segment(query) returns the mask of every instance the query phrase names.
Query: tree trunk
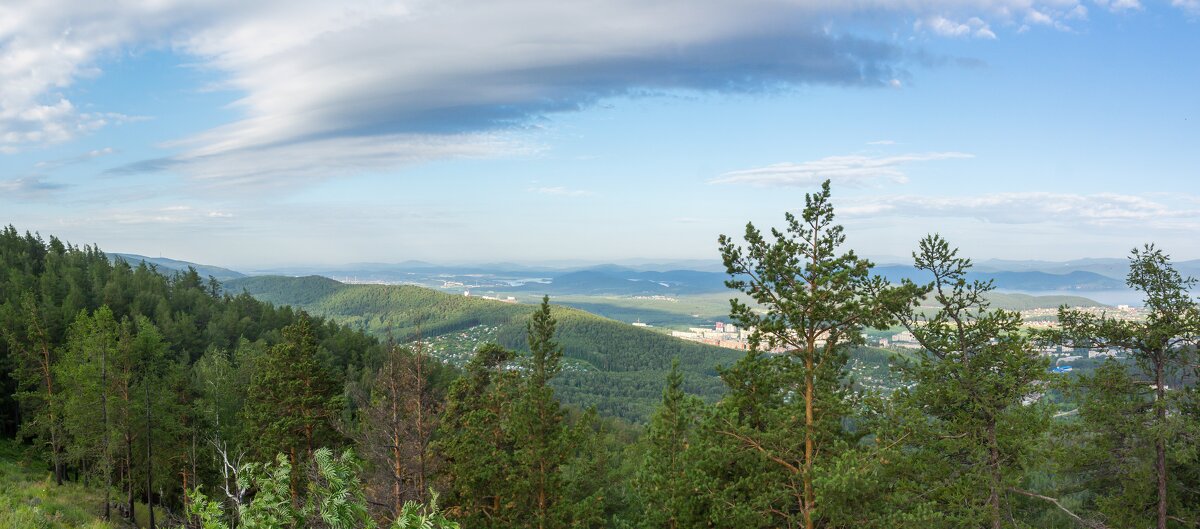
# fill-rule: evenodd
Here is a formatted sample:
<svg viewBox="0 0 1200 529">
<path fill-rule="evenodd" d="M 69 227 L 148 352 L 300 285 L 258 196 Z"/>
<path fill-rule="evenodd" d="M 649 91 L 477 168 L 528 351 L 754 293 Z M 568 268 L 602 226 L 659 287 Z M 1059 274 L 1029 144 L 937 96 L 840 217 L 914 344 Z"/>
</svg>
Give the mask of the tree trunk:
<svg viewBox="0 0 1200 529">
<path fill-rule="evenodd" d="M 155 521 L 152 497 L 152 471 L 153 467 L 152 458 L 152 418 L 149 385 L 149 380 L 144 380 L 145 387 L 146 423 L 147 446 L 146 455 L 146 465 L 147 477 L 146 484 L 147 488 L 146 495 L 146 500 L 148 513 L 149 529 L 155 529 Z"/>
<path fill-rule="evenodd" d="M 813 356 L 815 352 L 815 341 L 810 337 L 806 360 L 805 397 L 805 441 L 803 482 L 804 494 L 804 505 L 801 506 L 806 529 L 813 529 L 815 523 L 812 516 L 815 500 L 815 495 L 812 478 L 812 473 L 815 451 L 813 432 L 815 425 L 814 402 L 815 397 L 814 390 L 815 381 Z"/>
<path fill-rule="evenodd" d="M 391 422 L 390 426 L 391 432 L 393 475 L 392 485 L 393 499 L 393 510 L 397 515 L 401 512 L 403 504 L 401 485 L 403 477 L 403 472 L 400 428 L 401 430 L 401 419 L 399 411 L 399 392 L 396 387 L 395 374 L 395 360 L 391 368 L 388 383 L 391 395 L 389 395 L 391 402 Z"/>
<path fill-rule="evenodd" d="M 1000 456 L 996 433 L 996 426 L 994 420 L 990 420 L 987 427 L 988 457 L 988 465 L 991 481 L 988 501 L 991 529 L 1001 529 L 1001 510 L 1000 495 L 1002 484 L 1002 476 L 1000 470 Z"/>
<path fill-rule="evenodd" d="M 418 329 L 418 340 L 415 352 L 416 370 L 416 420 L 418 463 L 418 485 L 417 498 L 423 505 L 426 501 L 425 497 L 426 491 L 426 456 L 425 452 L 427 441 L 424 422 L 424 413 L 427 403 L 425 399 L 425 385 L 423 368 L 424 364 L 423 348 Z"/>
<path fill-rule="evenodd" d="M 128 508 L 127 515 L 131 521 L 134 520 L 134 513 L 135 501 L 133 484 L 134 480 L 132 472 L 132 461 L 133 457 L 132 450 L 132 436 L 127 427 L 125 436 L 126 446 L 126 481 L 128 489 L 127 496 L 127 506 Z"/>
<path fill-rule="evenodd" d="M 110 504 L 110 490 L 112 486 L 112 457 L 109 445 L 109 426 L 107 400 L 107 347 L 102 349 L 101 390 L 102 420 L 102 429 L 103 471 L 105 475 L 105 487 L 103 512 L 104 520 L 108 521 L 111 517 Z"/>
<path fill-rule="evenodd" d="M 1163 431 L 1166 421 L 1166 398 L 1164 366 L 1164 359 L 1156 357 L 1155 362 L 1156 396 L 1155 411 L 1157 424 L 1155 445 L 1156 451 L 1155 469 L 1157 481 L 1157 529 L 1166 529 L 1168 517 L 1167 510 L 1167 479 L 1166 456 L 1166 439 Z"/>
<path fill-rule="evenodd" d="M 44 380 L 47 390 L 47 404 L 49 408 L 51 448 L 52 461 L 56 485 L 61 486 L 64 480 L 64 470 L 61 458 L 61 449 L 58 434 L 57 418 L 54 411 L 54 391 L 50 353 L 50 348 L 43 341 L 41 364 Z"/>
</svg>

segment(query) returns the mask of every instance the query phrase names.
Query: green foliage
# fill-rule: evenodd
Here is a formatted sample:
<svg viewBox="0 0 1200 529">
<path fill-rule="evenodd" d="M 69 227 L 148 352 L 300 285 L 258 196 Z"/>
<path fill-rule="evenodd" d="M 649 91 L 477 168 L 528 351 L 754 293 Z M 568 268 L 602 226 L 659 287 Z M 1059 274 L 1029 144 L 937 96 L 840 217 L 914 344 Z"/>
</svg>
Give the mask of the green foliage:
<svg viewBox="0 0 1200 529">
<path fill-rule="evenodd" d="M 507 427 L 520 391 L 518 373 L 508 367 L 516 353 L 494 344 L 487 344 L 476 351 L 463 376 L 453 383 L 448 396 L 441 437 L 434 446 L 445 462 L 443 471 L 447 481 L 446 490 L 451 503 L 455 508 L 453 514 L 468 527 L 510 527 L 516 523 L 516 496 L 512 483 L 515 466 L 515 445 Z"/>
<path fill-rule="evenodd" d="M 639 501 L 638 526 L 652 528 L 698 527 L 703 525 L 712 506 L 708 501 L 708 495 L 696 493 L 704 488 L 705 477 L 698 468 L 701 446 L 698 431 L 704 404 L 695 397 L 684 393 L 682 385 L 683 379 L 676 360 L 669 375 L 660 406 L 651 418 L 648 426 L 638 445 L 640 459 L 631 484 Z"/>
<path fill-rule="evenodd" d="M 642 422 L 653 410 L 672 358 L 680 358 L 688 390 L 713 401 L 724 392 L 717 374 L 717 366 L 734 363 L 740 352 L 679 340 L 663 334 L 557 305 L 551 309 L 556 323 L 556 341 L 563 347 L 564 368 L 551 384 L 564 402 L 581 408 L 596 407 L 601 414 Z M 530 306 L 452 295 L 410 285 L 346 285 L 321 277 L 288 278 L 267 276 L 240 279 L 229 282 L 228 290 L 243 291 L 263 300 L 294 305 L 354 327 L 363 328 L 378 336 L 392 336 L 401 341 L 416 339 L 418 326 L 422 337 L 435 337 L 484 325 L 497 327 L 493 341 L 514 350 L 528 350 L 526 325 Z"/>
<path fill-rule="evenodd" d="M 731 318 L 742 328 L 751 329 L 751 353 L 721 375 L 730 389 L 712 416 L 712 430 L 737 473 L 721 478 L 728 482 L 715 501 L 732 505 L 745 526 L 780 525 L 813 527 L 839 525 L 818 502 L 817 478 L 849 450 L 853 450 L 862 434 L 850 422 L 852 391 L 846 384 L 847 347 L 863 344 L 863 327 L 890 327 L 893 310 L 911 304 L 915 297 L 911 289 L 891 289 L 883 278 L 871 275 L 872 264 L 850 252 L 838 253 L 845 240 L 842 227 L 835 224 L 828 180 L 817 194 L 807 194 L 800 218 L 787 212 L 785 229 L 772 229 L 768 238 L 752 224 L 746 224 L 744 249 L 724 234 L 719 239 L 723 261 L 731 277 L 726 286 L 744 293 L 758 304 L 757 309 L 736 298 L 731 300 Z M 783 350 L 779 355 L 763 355 L 762 350 Z"/>
<path fill-rule="evenodd" d="M 899 320 L 926 350 L 915 362 L 901 363 L 901 372 L 909 386 L 893 395 L 898 408 L 908 407 L 910 434 L 907 440 L 909 464 L 921 467 L 921 478 L 911 483 L 932 500 L 946 527 L 985 526 L 998 527 L 1011 509 L 1013 489 L 1021 486 L 1028 473 L 1045 465 L 1034 449 L 1049 428 L 1049 408 L 1039 402 L 1048 373 L 1048 361 L 1038 355 L 1028 334 L 1023 331 L 1019 313 L 991 309 L 987 297 L 992 283 L 966 280 L 971 263 L 937 235 L 924 238 L 914 255 L 916 268 L 932 273 L 935 282 L 922 288 L 905 281 L 905 287 L 915 292 L 930 292 L 939 310 L 931 315 L 912 309 L 899 313 Z"/>
<path fill-rule="evenodd" d="M 315 331 L 310 321 L 304 317 L 282 330 L 282 341 L 271 348 L 261 360 L 248 389 L 246 406 L 244 411 L 247 427 L 257 433 L 252 447 L 261 458 L 276 453 L 285 453 L 294 464 L 312 455 L 316 448 L 338 440 L 332 424 L 338 415 L 339 402 L 339 387 L 334 376 L 325 369 L 318 358 L 321 352 Z"/>
<path fill-rule="evenodd" d="M 1062 332 L 1049 333 L 1051 340 L 1084 347 L 1117 348 L 1128 352 L 1137 366 L 1136 372 L 1110 365 L 1098 370 L 1094 377 L 1081 379 L 1079 395 L 1081 422 L 1075 432 L 1083 456 L 1074 460 L 1078 481 L 1090 487 L 1096 509 L 1112 520 L 1142 524 L 1154 519 L 1159 529 L 1165 529 L 1175 520 L 1197 520 L 1200 516 L 1194 500 L 1200 481 L 1196 479 L 1196 447 L 1200 430 L 1189 407 L 1194 406 L 1195 388 L 1178 391 L 1188 373 L 1195 370 L 1196 341 L 1200 334 L 1200 306 L 1189 291 L 1197 285 L 1196 279 L 1182 277 L 1162 250 L 1150 245 L 1132 251 L 1127 285 L 1145 294 L 1144 307 L 1150 312 L 1143 321 L 1128 321 L 1063 308 L 1059 310 Z M 1087 470 L 1096 465 L 1128 478 L 1116 486 Z M 1097 452 L 1107 448 L 1116 450 L 1119 457 L 1106 464 L 1095 462 Z M 1146 452 L 1144 444 L 1153 444 L 1153 452 Z M 1145 391 L 1137 386 L 1140 381 L 1152 391 Z M 1086 464 L 1090 453 L 1093 465 Z"/>
<path fill-rule="evenodd" d="M 47 473 L 43 465 L 36 465 L 37 469 L 31 468 L 28 457 L 17 443 L 3 440 L 0 444 L 0 527 L 18 529 L 115 529 L 118 525 L 105 522 L 101 519 L 102 490 L 70 482 L 60 486 L 54 485 L 53 476 Z"/>
<path fill-rule="evenodd" d="M 362 482 L 359 477 L 360 467 L 350 450 L 336 456 L 327 447 L 314 450 L 309 486 L 302 496 L 294 497 L 289 488 L 292 481 L 292 467 L 285 456 L 280 453 L 274 465 L 246 465 L 241 471 L 243 487 L 257 491 L 252 499 L 228 513 L 221 503 L 204 494 L 199 487 L 189 492 L 190 503 L 187 513 L 188 522 L 203 529 L 229 529 L 234 526 L 246 529 L 288 529 L 308 527 L 319 527 L 333 529 L 374 529 L 378 526 L 370 516 Z M 458 529 L 459 525 L 446 517 L 437 507 L 437 495 L 434 494 L 428 506 L 408 501 L 389 527 L 393 529 Z"/>
</svg>

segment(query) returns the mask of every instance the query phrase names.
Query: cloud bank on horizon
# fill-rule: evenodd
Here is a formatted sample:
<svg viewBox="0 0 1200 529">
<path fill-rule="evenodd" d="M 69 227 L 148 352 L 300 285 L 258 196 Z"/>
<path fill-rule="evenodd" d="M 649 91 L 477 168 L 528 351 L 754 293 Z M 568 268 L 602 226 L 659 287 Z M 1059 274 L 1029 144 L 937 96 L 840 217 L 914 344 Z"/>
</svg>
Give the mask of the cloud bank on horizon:
<svg viewBox="0 0 1200 529">
<path fill-rule="evenodd" d="M 393 172 L 421 162 L 537 158 L 555 150 L 554 136 L 536 134 L 555 116 L 587 112 L 611 101 L 683 97 L 785 98 L 810 89 L 887 92 L 906 89 L 922 72 L 976 67 L 983 62 L 957 50 L 968 43 L 1027 38 L 1038 31 L 1069 35 L 1090 30 L 1094 18 L 1130 16 L 1148 8 L 1136 0 L 918 0 L 900 3 L 881 0 L 838 2 L 797 0 L 553 0 L 459 1 L 177 0 L 101 3 L 55 0 L 0 4 L 0 156 L 18 156 L 96 138 L 155 116 L 100 106 L 78 87 L 108 75 L 124 60 L 156 49 L 177 59 L 179 66 L 202 73 L 210 82 L 191 89 L 231 94 L 228 119 L 214 125 L 181 126 L 182 133 L 153 137 L 144 149 L 118 157 L 109 145 L 5 171 L 0 187 L 7 195 L 43 200 L 79 187 L 55 180 L 55 173 L 122 157 L 86 177 L 90 181 L 158 177 L 177 179 L 184 195 L 197 188 L 228 196 L 255 190 L 319 184 L 333 178 Z M 908 184 L 912 170 L 952 162 L 960 165 L 978 155 L 952 146 L 910 150 L 902 141 L 874 140 L 866 152 L 808 157 L 809 162 L 762 158 L 705 174 L 700 184 L 743 184 L 753 188 L 812 186 L 827 178 L 849 187 L 872 191 Z M 966 210 L 949 206 L 935 198 L 859 197 L 852 214 L 924 211 L 933 217 L 961 215 L 1006 223 L 1016 202 L 1042 204 L 1032 209 L 1059 220 L 1091 218 L 1083 214 L 1062 213 L 1047 203 L 1104 204 L 1098 218 L 1166 219 L 1165 230 L 1194 225 L 1196 209 L 1116 194 L 1031 192 L 1024 194 L 984 194 L 967 200 Z M 140 213 L 120 210 L 123 194 L 91 218 L 118 218 L 121 223 L 238 218 L 226 210 L 244 210 L 240 218 L 270 217 L 241 203 L 148 204 Z M 513 185 L 543 199 L 613 196 L 583 181 Z M 1180 19 L 1200 17 L 1200 7 L 1193 0 L 1173 0 L 1155 8 Z M 82 225 L 82 218 L 58 218 L 60 226 Z M 665 218 L 696 218 L 685 210 Z M 153 213 L 174 206 L 173 214 Z"/>
</svg>

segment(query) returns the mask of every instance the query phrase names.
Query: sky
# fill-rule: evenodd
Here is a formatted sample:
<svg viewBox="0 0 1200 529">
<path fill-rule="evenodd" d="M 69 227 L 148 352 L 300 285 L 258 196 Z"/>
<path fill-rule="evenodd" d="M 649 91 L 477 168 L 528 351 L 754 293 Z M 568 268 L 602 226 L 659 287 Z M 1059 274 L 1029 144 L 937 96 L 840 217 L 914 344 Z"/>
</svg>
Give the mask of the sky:
<svg viewBox="0 0 1200 529">
<path fill-rule="evenodd" d="M 179 0 L 95 2 L 0 2 L 0 223 L 110 250 L 241 268 L 419 260 L 443 263 L 716 259 L 718 234 L 740 234 L 746 222 L 772 227 L 829 178 L 837 217 L 857 253 L 889 259 L 907 256 L 924 234 L 938 232 L 974 259 L 1063 259 L 1124 256 L 1134 246 L 1153 241 L 1179 260 L 1200 258 L 1200 0 L 528 0 L 288 1 Z"/>
</svg>

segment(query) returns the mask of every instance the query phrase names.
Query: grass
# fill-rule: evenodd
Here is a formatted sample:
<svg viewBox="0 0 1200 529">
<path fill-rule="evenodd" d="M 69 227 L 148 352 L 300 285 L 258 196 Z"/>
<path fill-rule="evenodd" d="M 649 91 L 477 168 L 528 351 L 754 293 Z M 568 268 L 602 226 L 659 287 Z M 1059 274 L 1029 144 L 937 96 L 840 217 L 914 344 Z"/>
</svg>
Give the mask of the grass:
<svg viewBox="0 0 1200 529">
<path fill-rule="evenodd" d="M 0 527 L 18 529 L 115 529 L 127 526 L 117 523 L 107 523 L 102 520 L 100 510 L 103 499 L 100 491 L 74 483 L 66 483 L 61 486 L 54 485 L 51 474 L 39 464 L 31 463 L 25 455 L 20 445 L 12 441 L 2 441 L 0 445 Z"/>
</svg>

